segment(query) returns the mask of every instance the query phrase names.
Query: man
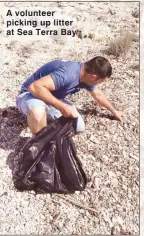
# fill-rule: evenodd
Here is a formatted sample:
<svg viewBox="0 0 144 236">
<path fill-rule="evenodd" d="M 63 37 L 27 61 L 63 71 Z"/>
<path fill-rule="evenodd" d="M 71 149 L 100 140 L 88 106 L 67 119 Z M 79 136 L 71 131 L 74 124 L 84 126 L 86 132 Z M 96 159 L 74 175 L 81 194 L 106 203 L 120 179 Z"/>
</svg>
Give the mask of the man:
<svg viewBox="0 0 144 236">
<path fill-rule="evenodd" d="M 111 65 L 108 60 L 101 56 L 97 56 L 88 61 L 84 63 L 79 62 L 67 61 L 56 60 L 48 63 L 39 68 L 30 78 L 24 82 L 21 88 L 20 94 L 17 96 L 16 101 L 17 106 L 20 111 L 27 116 L 28 125 L 32 133 L 34 134 L 47 125 L 47 117 L 53 120 L 57 119 L 61 116 L 78 118 L 77 121 L 77 132 L 81 132 L 85 130 L 85 125 L 83 120 L 81 116 L 76 109 L 70 102 L 65 99 L 66 95 L 75 93 L 82 89 L 87 89 L 95 100 L 102 106 L 109 110 L 118 120 L 122 121 L 123 117 L 123 113 L 115 109 L 105 96 L 101 90 L 97 88 L 97 85 L 103 82 L 112 75 L 112 69 Z"/>
</svg>

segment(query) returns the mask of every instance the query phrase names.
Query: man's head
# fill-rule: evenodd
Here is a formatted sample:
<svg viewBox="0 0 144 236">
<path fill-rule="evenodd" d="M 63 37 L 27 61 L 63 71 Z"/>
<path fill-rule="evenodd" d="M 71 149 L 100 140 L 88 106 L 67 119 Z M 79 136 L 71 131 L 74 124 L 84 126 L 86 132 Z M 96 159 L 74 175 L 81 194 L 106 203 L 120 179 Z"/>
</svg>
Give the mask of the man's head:
<svg viewBox="0 0 144 236">
<path fill-rule="evenodd" d="M 89 85 L 95 85 L 99 84 L 105 80 L 105 79 L 110 77 L 112 73 L 112 67 L 110 63 L 106 58 L 99 56 L 97 56 L 86 62 L 84 64 L 81 75 L 81 81 Z"/>
</svg>

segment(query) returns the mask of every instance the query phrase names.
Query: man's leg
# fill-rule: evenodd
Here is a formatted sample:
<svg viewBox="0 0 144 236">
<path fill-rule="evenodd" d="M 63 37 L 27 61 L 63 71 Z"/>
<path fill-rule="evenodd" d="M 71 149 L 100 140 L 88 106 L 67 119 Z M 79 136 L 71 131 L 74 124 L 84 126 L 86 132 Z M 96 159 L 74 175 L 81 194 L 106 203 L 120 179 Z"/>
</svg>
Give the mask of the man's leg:
<svg viewBox="0 0 144 236">
<path fill-rule="evenodd" d="M 73 107 L 75 110 L 78 116 L 77 122 L 77 126 L 76 129 L 77 133 L 82 132 L 86 131 L 85 130 L 85 124 L 83 119 L 79 112 L 77 110 L 75 106 L 73 104 Z"/>
<path fill-rule="evenodd" d="M 40 130 L 47 125 L 47 116 L 45 108 L 45 106 L 39 106 L 35 108 L 33 108 L 30 112 L 30 113 L 27 117 L 27 119 L 28 125 L 32 133 L 33 134 L 37 133 Z"/>
<path fill-rule="evenodd" d="M 20 111 L 27 116 L 27 119 L 28 125 L 32 133 L 33 134 L 34 134 L 40 130 L 47 125 L 47 118 L 46 109 L 46 105 L 42 100 L 38 99 L 31 94 L 32 93 L 26 92 L 17 96 L 16 101 L 17 106 Z"/>
<path fill-rule="evenodd" d="M 41 100 L 37 98 L 30 93 L 29 92 L 25 92 L 25 93 L 18 95 L 16 99 L 16 103 L 18 108 L 21 112 L 27 116 L 28 125 L 33 134 L 39 131 L 39 130 L 47 125 L 47 115 L 51 120 L 55 120 L 62 116 L 61 112 L 57 109 L 56 108 L 46 104 Z M 64 99 L 62 101 L 72 106 L 75 110 L 78 116 L 77 125 L 77 132 L 83 132 L 85 129 L 85 125 L 83 120 L 81 116 L 78 112 L 76 108 L 72 104 L 72 103 Z"/>
</svg>

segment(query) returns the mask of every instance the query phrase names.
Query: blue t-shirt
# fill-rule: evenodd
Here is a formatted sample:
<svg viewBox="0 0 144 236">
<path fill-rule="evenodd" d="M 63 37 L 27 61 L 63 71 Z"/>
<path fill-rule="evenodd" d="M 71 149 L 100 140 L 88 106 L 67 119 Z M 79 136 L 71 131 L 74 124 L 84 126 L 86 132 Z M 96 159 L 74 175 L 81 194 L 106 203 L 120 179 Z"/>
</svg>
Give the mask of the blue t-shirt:
<svg viewBox="0 0 144 236">
<path fill-rule="evenodd" d="M 19 92 L 23 92 L 28 91 L 28 89 L 29 85 L 36 80 L 40 79 L 42 77 L 47 75 L 51 75 L 55 85 L 55 91 L 52 91 L 52 94 L 56 97 L 61 99 L 68 95 L 69 94 L 73 94 L 77 92 L 82 88 L 92 91 L 94 90 L 96 86 L 89 86 L 82 82 L 80 82 L 80 74 L 81 68 L 83 63 L 79 62 L 70 61 L 54 60 L 54 61 L 47 63 L 41 67 L 29 78 L 22 84 L 21 91 Z"/>
</svg>

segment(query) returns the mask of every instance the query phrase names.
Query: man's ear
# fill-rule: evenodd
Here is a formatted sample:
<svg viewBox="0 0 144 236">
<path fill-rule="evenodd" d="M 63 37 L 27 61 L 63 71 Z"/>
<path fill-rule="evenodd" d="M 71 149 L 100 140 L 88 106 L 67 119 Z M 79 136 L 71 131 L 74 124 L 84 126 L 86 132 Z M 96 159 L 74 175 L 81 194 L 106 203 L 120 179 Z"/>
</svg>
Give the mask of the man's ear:
<svg viewBox="0 0 144 236">
<path fill-rule="evenodd" d="M 92 75 L 91 77 L 94 82 L 97 78 L 97 75 L 93 74 Z"/>
</svg>

